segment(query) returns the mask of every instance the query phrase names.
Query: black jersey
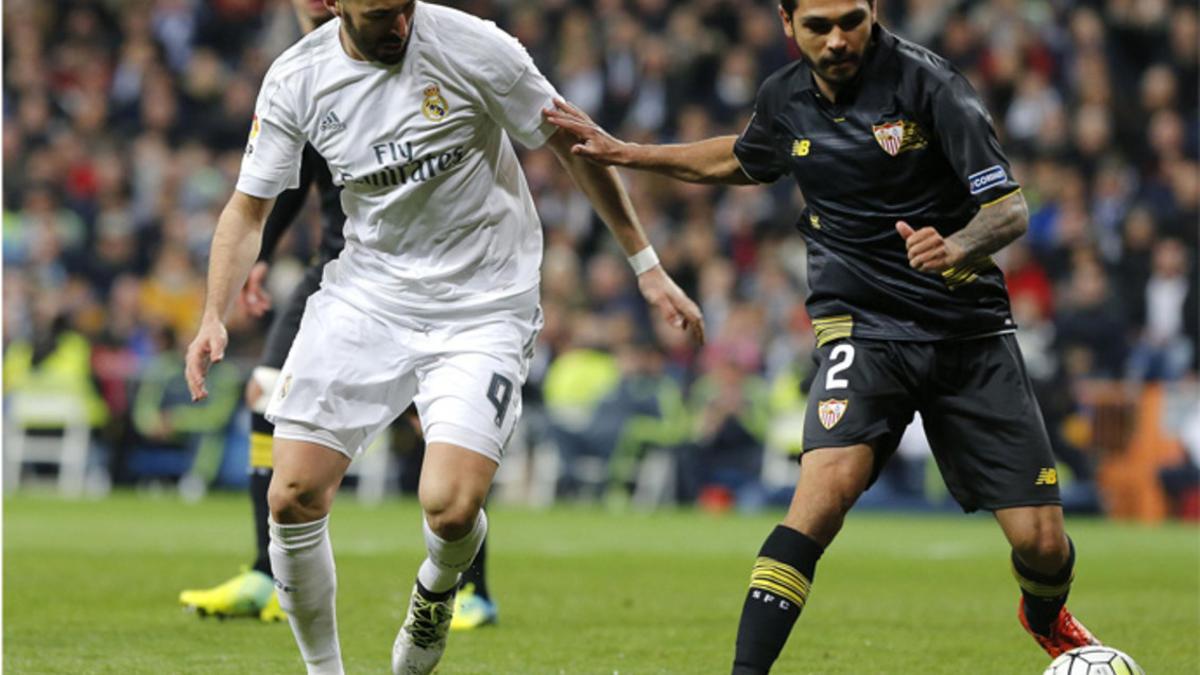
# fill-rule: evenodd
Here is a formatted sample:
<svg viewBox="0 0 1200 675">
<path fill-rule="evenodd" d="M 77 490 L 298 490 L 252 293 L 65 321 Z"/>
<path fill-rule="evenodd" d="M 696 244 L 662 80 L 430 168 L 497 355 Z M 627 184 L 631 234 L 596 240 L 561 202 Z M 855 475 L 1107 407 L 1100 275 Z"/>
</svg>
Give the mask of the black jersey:
<svg viewBox="0 0 1200 675">
<path fill-rule="evenodd" d="M 307 198 L 310 186 L 315 183 L 319 195 L 323 226 L 318 256 L 314 260 L 314 264 L 322 265 L 338 256 L 345 244 L 344 235 L 345 216 L 340 201 L 341 189 L 333 184 L 331 173 L 325 160 L 310 144 L 306 144 L 303 153 L 298 187 L 280 193 L 264 226 L 263 239 L 259 257 L 260 262 L 271 259 L 280 238 L 292 224 Z"/>
<path fill-rule="evenodd" d="M 798 225 L 808 244 L 808 306 L 820 344 L 852 334 L 864 338 L 925 341 L 961 338 L 1013 329 L 1003 274 L 987 257 L 940 274 L 919 272 L 910 267 L 904 242 L 894 227 L 902 219 L 915 229 L 933 225 L 944 237 L 961 229 L 982 209 L 1019 191 L 983 104 L 967 80 L 944 59 L 877 26 L 858 78 L 833 103 L 821 95 L 808 65 L 799 60 L 773 73 L 758 91 L 754 115 L 735 145 L 734 153 L 748 177 L 760 182 L 773 182 L 788 172 L 797 180 L 807 205 Z"/>
</svg>

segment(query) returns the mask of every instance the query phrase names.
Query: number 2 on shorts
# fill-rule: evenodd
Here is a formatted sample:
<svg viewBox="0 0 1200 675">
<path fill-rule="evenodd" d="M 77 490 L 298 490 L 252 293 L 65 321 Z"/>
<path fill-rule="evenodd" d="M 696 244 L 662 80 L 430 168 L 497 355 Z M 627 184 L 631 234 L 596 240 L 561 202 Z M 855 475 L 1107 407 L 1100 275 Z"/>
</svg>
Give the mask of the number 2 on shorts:
<svg viewBox="0 0 1200 675">
<path fill-rule="evenodd" d="M 487 397 L 496 409 L 496 414 L 494 421 L 497 427 L 502 427 L 504 419 L 513 394 L 513 383 L 507 378 L 494 372 L 488 388 Z"/>
<path fill-rule="evenodd" d="M 850 367 L 854 360 L 854 349 L 853 345 L 843 343 L 835 346 L 831 351 L 830 358 L 832 365 L 827 371 L 825 389 L 829 390 L 846 388 L 849 384 L 848 379 L 835 377 Z"/>
</svg>

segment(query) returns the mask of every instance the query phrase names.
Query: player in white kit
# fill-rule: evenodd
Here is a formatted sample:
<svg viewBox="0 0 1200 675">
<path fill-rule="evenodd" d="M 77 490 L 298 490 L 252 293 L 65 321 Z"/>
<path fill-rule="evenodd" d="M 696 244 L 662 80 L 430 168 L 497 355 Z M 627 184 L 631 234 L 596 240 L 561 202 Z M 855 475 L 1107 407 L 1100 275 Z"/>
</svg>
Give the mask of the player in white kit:
<svg viewBox="0 0 1200 675">
<path fill-rule="evenodd" d="M 266 414 L 275 425 L 274 474 L 269 488 L 271 560 L 279 596 L 309 673 L 343 673 L 335 617 L 336 577 L 327 526 L 333 496 L 352 458 L 414 401 L 428 442 L 419 488 L 428 556 L 419 569 L 407 614 L 393 647 L 394 673 L 429 673 L 443 654 L 458 576 L 470 565 L 488 528 L 482 504 L 521 409 L 520 391 L 541 319 L 538 301 L 542 239 L 539 220 L 509 137 L 530 148 L 547 144 L 589 198 L 631 261 L 643 296 L 674 325 L 703 342 L 701 313 L 660 267 L 615 173 L 571 154 L 576 138 L 542 120 L 557 95 L 518 42 L 493 24 L 458 11 L 413 0 L 324 0 L 337 17 L 307 36 L 277 59 L 263 82 L 237 188 L 220 217 L 212 246 L 206 305 L 198 334 L 187 352 L 187 377 L 194 398 L 205 397 L 204 377 L 210 363 L 222 359 L 228 341 L 222 318 L 255 261 L 264 221 L 277 194 L 295 184 L 305 141 L 316 147 L 343 188 L 346 249 L 325 268 L 321 289 L 312 295 Z"/>
</svg>

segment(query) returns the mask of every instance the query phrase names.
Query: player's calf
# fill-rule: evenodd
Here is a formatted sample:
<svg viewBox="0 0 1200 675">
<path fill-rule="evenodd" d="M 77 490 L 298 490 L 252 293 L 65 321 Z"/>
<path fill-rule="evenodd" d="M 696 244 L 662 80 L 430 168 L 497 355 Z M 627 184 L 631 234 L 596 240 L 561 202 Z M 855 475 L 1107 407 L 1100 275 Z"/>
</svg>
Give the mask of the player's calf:
<svg viewBox="0 0 1200 675">
<path fill-rule="evenodd" d="M 462 572 L 469 568 L 486 535 L 487 529 L 487 515 L 481 510 L 477 510 L 474 520 L 465 535 L 455 540 L 446 540 L 434 531 L 427 519 L 423 525 L 428 554 L 418 572 L 405 621 L 393 643 L 392 670 L 399 675 L 426 675 L 438 664 L 446 646 L 446 640 L 454 610 L 455 594 Z"/>
<path fill-rule="evenodd" d="M 1018 617 L 1023 627 L 1052 658 L 1077 647 L 1101 644 L 1067 609 L 1065 605 L 1074 577 L 1075 548 L 1069 537 L 1065 537 L 1065 561 L 1057 571 L 1049 574 L 1039 571 L 1028 564 L 1027 557 L 1034 557 L 1038 552 L 1026 548 L 1024 553 L 1014 548 L 1012 555 L 1012 569 L 1021 591 Z M 1041 553 L 1043 563 L 1058 558 L 1059 552 L 1054 550 L 1051 541 Z"/>
<path fill-rule="evenodd" d="M 733 675 L 763 675 L 768 672 L 782 649 L 807 600 L 814 575 L 816 564 L 823 552 L 823 547 L 805 534 L 781 525 L 775 528 L 764 543 L 754 566 L 738 629 Z"/>
<path fill-rule="evenodd" d="M 334 561 L 328 530 L 328 517 L 307 523 L 287 524 L 270 521 L 270 553 L 279 605 L 286 614 L 309 673 L 342 673 L 342 668 L 335 612 L 337 583 Z"/>
</svg>

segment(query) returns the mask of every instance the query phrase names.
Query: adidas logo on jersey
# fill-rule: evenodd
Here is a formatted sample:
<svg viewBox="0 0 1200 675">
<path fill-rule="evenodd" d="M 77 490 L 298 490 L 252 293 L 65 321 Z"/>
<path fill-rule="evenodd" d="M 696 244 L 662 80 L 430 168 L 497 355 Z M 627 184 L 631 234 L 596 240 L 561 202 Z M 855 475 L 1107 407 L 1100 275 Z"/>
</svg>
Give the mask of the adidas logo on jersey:
<svg viewBox="0 0 1200 675">
<path fill-rule="evenodd" d="M 329 111 L 322 119 L 319 128 L 320 132 L 333 132 L 345 130 L 345 125 L 340 119 L 334 111 Z"/>
</svg>

